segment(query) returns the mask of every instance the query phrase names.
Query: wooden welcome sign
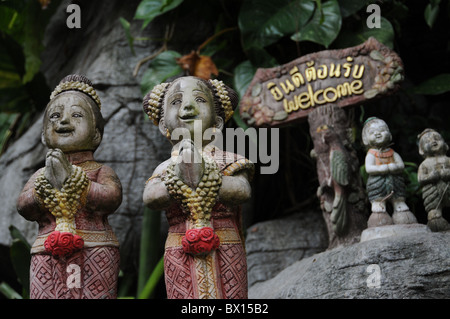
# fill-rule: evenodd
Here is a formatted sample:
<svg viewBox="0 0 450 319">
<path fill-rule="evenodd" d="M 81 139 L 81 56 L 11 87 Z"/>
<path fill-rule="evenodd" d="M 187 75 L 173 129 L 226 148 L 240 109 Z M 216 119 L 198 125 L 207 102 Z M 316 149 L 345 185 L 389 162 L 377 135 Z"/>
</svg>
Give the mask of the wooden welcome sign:
<svg viewBox="0 0 450 319">
<path fill-rule="evenodd" d="M 395 92 L 403 78 L 403 64 L 399 56 L 393 51 L 373 38 L 369 38 L 365 43 L 354 47 L 338 50 L 328 50 L 314 53 L 303 56 L 287 64 L 272 68 L 259 68 L 254 77 L 240 103 L 240 116 L 248 125 L 258 127 L 274 127 L 281 126 L 306 119 L 309 112 L 316 108 L 326 104 L 332 104 L 342 107 L 358 105 L 367 100 L 386 95 Z"/>
</svg>

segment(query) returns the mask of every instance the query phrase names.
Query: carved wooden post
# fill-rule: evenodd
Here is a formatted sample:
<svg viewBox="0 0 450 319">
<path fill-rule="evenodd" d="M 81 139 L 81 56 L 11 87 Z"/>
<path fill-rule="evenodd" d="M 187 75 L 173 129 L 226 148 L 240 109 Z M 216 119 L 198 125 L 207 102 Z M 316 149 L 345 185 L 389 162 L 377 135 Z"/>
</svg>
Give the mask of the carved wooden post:
<svg viewBox="0 0 450 319">
<path fill-rule="evenodd" d="M 314 152 L 317 162 L 317 168 L 320 184 L 318 192 L 330 236 L 330 248 L 343 244 L 350 244 L 359 240 L 361 230 L 365 228 L 365 192 L 359 176 L 359 164 L 347 135 L 349 127 L 345 113 L 341 108 L 357 106 L 367 100 L 383 97 L 396 91 L 403 78 L 403 65 L 399 56 L 374 38 L 370 38 L 358 46 L 337 50 L 326 50 L 305 55 L 283 65 L 271 68 L 259 68 L 241 101 L 240 114 L 243 120 L 249 125 L 257 127 L 281 127 L 309 119 L 310 132 L 314 142 Z"/>
<path fill-rule="evenodd" d="M 309 114 L 308 119 L 310 127 L 310 134 L 313 140 L 314 148 L 311 152 L 311 156 L 316 160 L 316 164 L 319 183 L 317 194 L 327 227 L 329 238 L 329 249 L 338 246 L 352 244 L 359 241 L 361 232 L 367 227 L 367 196 L 359 172 L 359 162 L 350 140 L 349 133 L 350 128 L 345 111 L 337 106 L 328 105 L 316 109 Z"/>
</svg>

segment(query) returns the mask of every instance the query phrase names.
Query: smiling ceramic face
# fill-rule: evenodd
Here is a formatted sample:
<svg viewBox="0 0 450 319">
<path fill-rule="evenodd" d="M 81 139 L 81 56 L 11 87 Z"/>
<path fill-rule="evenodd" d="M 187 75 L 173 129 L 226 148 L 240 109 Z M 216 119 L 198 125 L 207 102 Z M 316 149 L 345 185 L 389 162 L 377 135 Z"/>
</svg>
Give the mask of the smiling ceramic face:
<svg viewBox="0 0 450 319">
<path fill-rule="evenodd" d="M 440 134 L 436 132 L 430 132 L 425 134 L 421 137 L 419 145 L 420 145 L 421 151 L 424 154 L 437 154 L 435 155 L 441 154 L 445 154 L 446 150 L 445 142 Z"/>
<path fill-rule="evenodd" d="M 367 144 L 372 147 L 380 147 L 387 146 L 391 140 L 391 134 L 388 127 L 384 121 L 378 120 L 374 120 L 367 124 L 368 126 L 365 131 L 366 136 Z"/>
<path fill-rule="evenodd" d="M 194 136 L 194 121 L 201 121 L 201 125 L 202 135 L 205 130 L 214 126 L 216 122 L 216 114 L 214 108 L 214 103 L 213 96 L 210 90 L 204 83 L 193 77 L 187 77 L 176 81 L 168 90 L 166 94 L 164 106 L 164 123 L 169 132 L 172 134 L 173 130 L 177 128 L 186 128 L 190 133 L 192 140 Z"/>
<path fill-rule="evenodd" d="M 99 143 L 101 138 L 100 134 L 96 128 L 94 115 L 87 97 L 82 93 L 72 91 L 59 94 L 56 98 L 54 98 L 48 106 L 45 115 L 44 121 L 43 138 L 47 147 L 53 149 L 57 148 L 65 152 L 70 152 L 91 150 L 95 150 Z"/>
</svg>

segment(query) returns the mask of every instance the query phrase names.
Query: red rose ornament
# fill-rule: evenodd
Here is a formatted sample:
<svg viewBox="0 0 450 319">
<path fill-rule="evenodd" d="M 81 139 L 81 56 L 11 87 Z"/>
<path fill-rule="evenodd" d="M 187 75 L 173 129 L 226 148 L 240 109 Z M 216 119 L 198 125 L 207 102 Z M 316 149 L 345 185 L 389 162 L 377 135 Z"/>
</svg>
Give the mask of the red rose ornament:
<svg viewBox="0 0 450 319">
<path fill-rule="evenodd" d="M 81 249 L 84 245 L 84 241 L 79 235 L 73 234 L 69 232 L 65 232 L 53 231 L 47 238 L 44 243 L 44 247 L 46 251 L 50 253 L 55 257 L 68 256 L 72 254 L 76 251 Z"/>
<path fill-rule="evenodd" d="M 211 227 L 205 227 L 198 229 L 191 229 L 187 230 L 185 235 L 182 239 L 182 245 L 184 252 L 194 255 L 198 255 L 207 254 L 219 247 L 220 241 L 218 236 Z"/>
</svg>

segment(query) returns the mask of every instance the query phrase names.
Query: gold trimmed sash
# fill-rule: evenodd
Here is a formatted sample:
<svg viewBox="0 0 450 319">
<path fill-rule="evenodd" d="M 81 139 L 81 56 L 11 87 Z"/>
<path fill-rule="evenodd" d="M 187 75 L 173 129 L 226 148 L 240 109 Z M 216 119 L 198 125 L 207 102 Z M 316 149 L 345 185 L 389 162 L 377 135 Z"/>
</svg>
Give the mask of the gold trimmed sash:
<svg viewBox="0 0 450 319">
<path fill-rule="evenodd" d="M 89 248 L 102 246 L 106 246 L 119 247 L 119 243 L 113 231 L 111 230 L 101 231 L 97 231 L 81 230 L 77 229 L 76 234 L 83 238 L 84 242 L 84 248 Z M 50 233 L 38 235 L 31 249 L 31 254 L 33 254 L 45 252 L 44 243 Z"/>
<path fill-rule="evenodd" d="M 227 229 L 215 229 L 214 231 L 218 236 L 220 240 L 220 244 L 242 244 L 241 238 L 237 232 L 234 229 L 231 228 Z M 165 245 L 165 248 L 181 248 L 182 246 L 181 242 L 182 238 L 186 233 L 175 233 L 169 232 Z"/>
</svg>

